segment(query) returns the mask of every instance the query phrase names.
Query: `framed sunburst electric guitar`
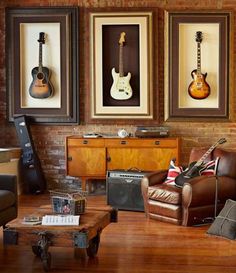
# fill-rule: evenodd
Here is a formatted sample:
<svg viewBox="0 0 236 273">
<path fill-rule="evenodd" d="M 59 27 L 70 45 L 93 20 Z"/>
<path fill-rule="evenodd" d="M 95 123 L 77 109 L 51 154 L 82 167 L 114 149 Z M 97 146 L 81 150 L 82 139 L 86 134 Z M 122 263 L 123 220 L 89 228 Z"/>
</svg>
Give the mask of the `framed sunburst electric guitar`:
<svg viewBox="0 0 236 273">
<path fill-rule="evenodd" d="M 197 31 L 196 33 L 197 51 L 197 69 L 193 70 L 191 73 L 193 80 L 190 84 L 188 88 L 188 92 L 190 96 L 194 99 L 200 100 L 203 99 L 207 98 L 210 94 L 210 87 L 208 83 L 206 81 L 207 73 L 203 74 L 201 71 L 201 48 L 202 36 L 203 36 L 201 31 Z"/>
<path fill-rule="evenodd" d="M 122 32 L 120 35 L 119 44 L 119 72 L 117 73 L 113 67 L 112 70 L 113 83 L 111 87 L 110 94 L 113 99 L 120 100 L 126 100 L 131 98 L 133 93 L 132 89 L 130 85 L 131 74 L 130 72 L 125 76 L 124 77 L 123 58 L 123 49 L 125 41 L 125 37 L 126 33 Z"/>
<path fill-rule="evenodd" d="M 39 43 L 39 66 L 33 68 L 31 73 L 33 78 L 29 88 L 29 93 L 31 97 L 41 99 L 47 98 L 51 97 L 53 93 L 53 89 L 52 85 L 49 80 L 50 74 L 50 73 L 49 69 L 42 64 L 42 45 L 45 44 L 45 33 L 40 31 L 39 35 L 39 39 L 37 40 Z"/>
</svg>

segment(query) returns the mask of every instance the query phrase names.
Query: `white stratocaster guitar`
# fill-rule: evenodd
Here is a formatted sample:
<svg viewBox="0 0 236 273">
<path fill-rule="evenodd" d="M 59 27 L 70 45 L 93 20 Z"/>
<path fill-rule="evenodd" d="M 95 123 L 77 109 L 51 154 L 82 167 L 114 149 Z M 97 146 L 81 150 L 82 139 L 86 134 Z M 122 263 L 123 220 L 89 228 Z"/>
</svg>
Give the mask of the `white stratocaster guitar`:
<svg viewBox="0 0 236 273">
<path fill-rule="evenodd" d="M 129 72 L 126 77 L 125 75 L 124 77 L 123 62 L 123 50 L 125 39 L 125 32 L 120 33 L 119 46 L 119 73 L 115 73 L 115 68 L 112 68 L 112 71 L 113 83 L 110 91 L 111 97 L 117 100 L 126 100 L 132 97 L 132 89 L 129 82 L 131 77 L 131 73 Z"/>
</svg>

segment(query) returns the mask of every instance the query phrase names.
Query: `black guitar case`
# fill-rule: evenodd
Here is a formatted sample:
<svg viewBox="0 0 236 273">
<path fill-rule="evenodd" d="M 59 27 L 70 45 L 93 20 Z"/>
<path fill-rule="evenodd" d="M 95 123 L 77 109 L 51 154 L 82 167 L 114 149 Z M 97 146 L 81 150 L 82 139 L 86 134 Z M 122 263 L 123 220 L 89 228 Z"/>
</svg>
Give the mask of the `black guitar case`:
<svg viewBox="0 0 236 273">
<path fill-rule="evenodd" d="M 44 192 L 46 185 L 46 181 L 42 170 L 40 161 L 35 150 L 34 145 L 30 131 L 29 124 L 27 117 L 23 115 L 23 116 L 14 117 L 14 121 L 17 133 L 22 151 L 20 162 L 20 173 L 26 193 L 38 194 Z"/>
</svg>

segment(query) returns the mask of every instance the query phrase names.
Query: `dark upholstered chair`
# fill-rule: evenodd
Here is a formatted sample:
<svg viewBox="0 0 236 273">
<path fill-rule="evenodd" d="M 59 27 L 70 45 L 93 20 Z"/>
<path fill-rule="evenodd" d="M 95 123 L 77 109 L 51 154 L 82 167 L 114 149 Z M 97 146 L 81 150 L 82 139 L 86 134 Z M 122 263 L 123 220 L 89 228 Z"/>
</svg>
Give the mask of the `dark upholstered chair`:
<svg viewBox="0 0 236 273">
<path fill-rule="evenodd" d="M 14 175 L 0 174 L 0 226 L 4 226 L 10 221 L 16 218 L 17 217 L 18 205 L 17 184 L 17 177 Z"/>
<path fill-rule="evenodd" d="M 183 188 L 179 188 L 174 185 L 163 184 L 169 170 L 165 170 L 152 173 L 143 178 L 141 184 L 145 210 L 147 217 L 179 225 L 190 226 L 204 223 L 209 218 L 214 218 L 215 214 L 216 179 L 217 181 L 218 196 L 217 199 L 217 211 L 219 212 L 224 205 L 227 199 L 232 199 L 236 200 L 236 152 L 228 151 L 217 148 L 208 156 L 207 161 L 215 159 L 219 157 L 217 176 L 198 176 L 189 180 L 188 182 L 184 184 Z M 190 155 L 189 162 L 198 161 L 207 149 L 193 148 Z"/>
</svg>

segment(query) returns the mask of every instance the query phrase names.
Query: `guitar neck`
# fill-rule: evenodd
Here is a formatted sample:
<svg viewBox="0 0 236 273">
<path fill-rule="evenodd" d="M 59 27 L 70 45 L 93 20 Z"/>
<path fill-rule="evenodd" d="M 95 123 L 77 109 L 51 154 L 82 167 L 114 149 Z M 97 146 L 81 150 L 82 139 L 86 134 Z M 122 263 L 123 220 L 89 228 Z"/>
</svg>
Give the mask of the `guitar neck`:
<svg viewBox="0 0 236 273">
<path fill-rule="evenodd" d="M 123 45 L 120 45 L 119 52 L 119 76 L 122 77 L 124 76 L 123 63 Z"/>
<path fill-rule="evenodd" d="M 197 42 L 197 73 L 198 75 L 201 74 L 201 47 L 200 42 Z"/>
<path fill-rule="evenodd" d="M 42 44 L 40 41 L 39 46 L 39 72 L 42 72 Z"/>
<path fill-rule="evenodd" d="M 208 151 L 201 157 L 199 161 L 201 161 L 201 162 L 205 160 L 208 156 L 219 144 L 218 142 L 216 143 L 210 147 Z"/>
</svg>

